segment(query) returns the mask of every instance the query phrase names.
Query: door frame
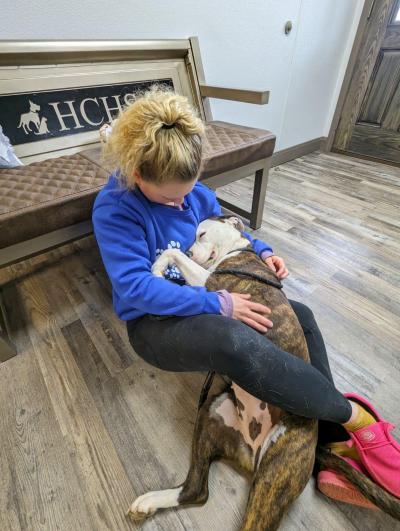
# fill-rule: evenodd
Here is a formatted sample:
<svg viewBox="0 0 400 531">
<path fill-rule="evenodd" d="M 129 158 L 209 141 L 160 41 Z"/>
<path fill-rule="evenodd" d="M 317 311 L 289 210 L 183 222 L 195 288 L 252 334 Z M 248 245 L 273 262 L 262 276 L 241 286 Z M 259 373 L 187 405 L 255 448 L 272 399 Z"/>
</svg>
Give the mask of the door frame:
<svg viewBox="0 0 400 531">
<path fill-rule="evenodd" d="M 385 3 L 380 0 L 366 0 L 364 4 L 352 48 L 336 106 L 325 147 L 325 151 L 329 152 L 333 151 L 342 153 L 346 155 L 373 160 L 380 160 L 375 158 L 347 152 L 339 149 L 335 149 L 333 145 L 345 103 L 350 89 L 350 85 L 356 70 L 357 60 L 359 55 L 362 51 L 362 46 L 368 33 L 368 25 L 372 16 L 376 17 L 385 7 Z M 384 33 L 381 32 L 381 39 L 376 45 L 378 53 L 383 39 Z M 392 4 L 391 13 L 398 0 L 391 0 Z M 398 165 L 397 163 L 385 161 L 381 163 Z M 372 69 L 377 61 L 375 57 Z"/>
</svg>

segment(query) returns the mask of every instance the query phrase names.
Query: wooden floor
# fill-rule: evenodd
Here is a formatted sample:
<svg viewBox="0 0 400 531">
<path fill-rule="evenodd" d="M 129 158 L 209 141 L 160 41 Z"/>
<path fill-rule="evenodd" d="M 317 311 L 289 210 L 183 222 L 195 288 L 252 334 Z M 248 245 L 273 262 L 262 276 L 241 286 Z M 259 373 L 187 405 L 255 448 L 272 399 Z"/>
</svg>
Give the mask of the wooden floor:
<svg viewBox="0 0 400 531">
<path fill-rule="evenodd" d="M 150 490 L 171 487 L 186 479 L 197 400 L 206 373 L 173 373 L 155 369 L 137 357 L 128 343 L 125 326 L 113 313 L 110 287 L 93 236 L 0 272 L 2 284 L 6 284 L 6 302 L 18 355 L 0 366 L 0 530 L 114 530 L 137 529 L 123 514 L 136 496 Z M 305 302 L 313 309 L 325 337 L 337 386 L 341 391 L 357 391 L 370 399 L 389 420 L 400 425 L 400 171 L 396 168 L 347 157 L 315 153 L 275 168 L 271 173 L 262 229 L 255 234 L 272 244 L 276 253 L 285 258 L 291 275 L 285 282 L 286 295 Z M 168 530 L 230 531 L 239 528 L 248 492 L 247 480 L 221 461 L 211 466 L 209 501 L 202 507 L 162 511 L 141 526 L 145 530 Z M 334 502 L 317 493 L 313 479 L 283 521 L 282 530 L 348 531 L 400 530 L 400 524 L 383 514 Z M 251 200 L 251 178 L 226 187 L 219 194 L 247 208 Z"/>
</svg>

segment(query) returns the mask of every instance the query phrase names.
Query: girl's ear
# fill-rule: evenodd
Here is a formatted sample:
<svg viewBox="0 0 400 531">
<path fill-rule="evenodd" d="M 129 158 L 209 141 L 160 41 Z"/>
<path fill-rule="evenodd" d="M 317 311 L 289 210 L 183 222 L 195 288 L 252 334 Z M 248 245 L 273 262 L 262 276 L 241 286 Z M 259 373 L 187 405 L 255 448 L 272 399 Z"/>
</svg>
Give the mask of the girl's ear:
<svg viewBox="0 0 400 531">
<path fill-rule="evenodd" d="M 133 172 L 133 176 L 135 180 L 135 182 L 136 182 L 140 184 L 141 180 L 141 176 L 138 170 L 137 169 Z"/>
<path fill-rule="evenodd" d="M 234 226 L 237 230 L 241 232 L 245 230 L 244 224 L 240 218 L 231 216 L 233 217 L 226 218 L 226 222 Z"/>
</svg>

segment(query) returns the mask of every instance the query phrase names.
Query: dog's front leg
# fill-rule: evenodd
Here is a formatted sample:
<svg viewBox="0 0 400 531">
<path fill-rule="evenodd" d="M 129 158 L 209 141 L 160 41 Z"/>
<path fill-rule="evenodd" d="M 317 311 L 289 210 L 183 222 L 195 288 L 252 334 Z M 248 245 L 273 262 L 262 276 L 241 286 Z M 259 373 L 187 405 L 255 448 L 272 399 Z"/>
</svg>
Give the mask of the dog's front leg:
<svg viewBox="0 0 400 531">
<path fill-rule="evenodd" d="M 162 276 L 166 268 L 174 264 L 178 268 L 188 284 L 194 286 L 204 286 L 210 274 L 208 271 L 199 265 L 178 249 L 168 249 L 163 252 L 153 265 L 152 272 L 157 276 Z"/>
</svg>

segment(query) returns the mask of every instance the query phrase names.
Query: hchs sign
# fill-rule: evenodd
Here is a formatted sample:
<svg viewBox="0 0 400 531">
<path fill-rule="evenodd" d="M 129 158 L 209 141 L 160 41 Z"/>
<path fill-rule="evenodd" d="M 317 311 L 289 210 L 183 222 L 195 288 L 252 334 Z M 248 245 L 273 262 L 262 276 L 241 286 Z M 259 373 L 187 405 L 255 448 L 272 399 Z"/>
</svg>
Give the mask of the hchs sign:
<svg viewBox="0 0 400 531">
<path fill-rule="evenodd" d="M 55 138 L 99 129 L 102 124 L 109 122 L 127 105 L 131 102 L 134 94 L 140 90 L 147 90 L 156 80 L 59 90 L 7 95 L 0 95 L 0 123 L 13 146 L 50 138 Z M 174 88 L 172 79 L 161 79 L 155 82 Z"/>
</svg>

